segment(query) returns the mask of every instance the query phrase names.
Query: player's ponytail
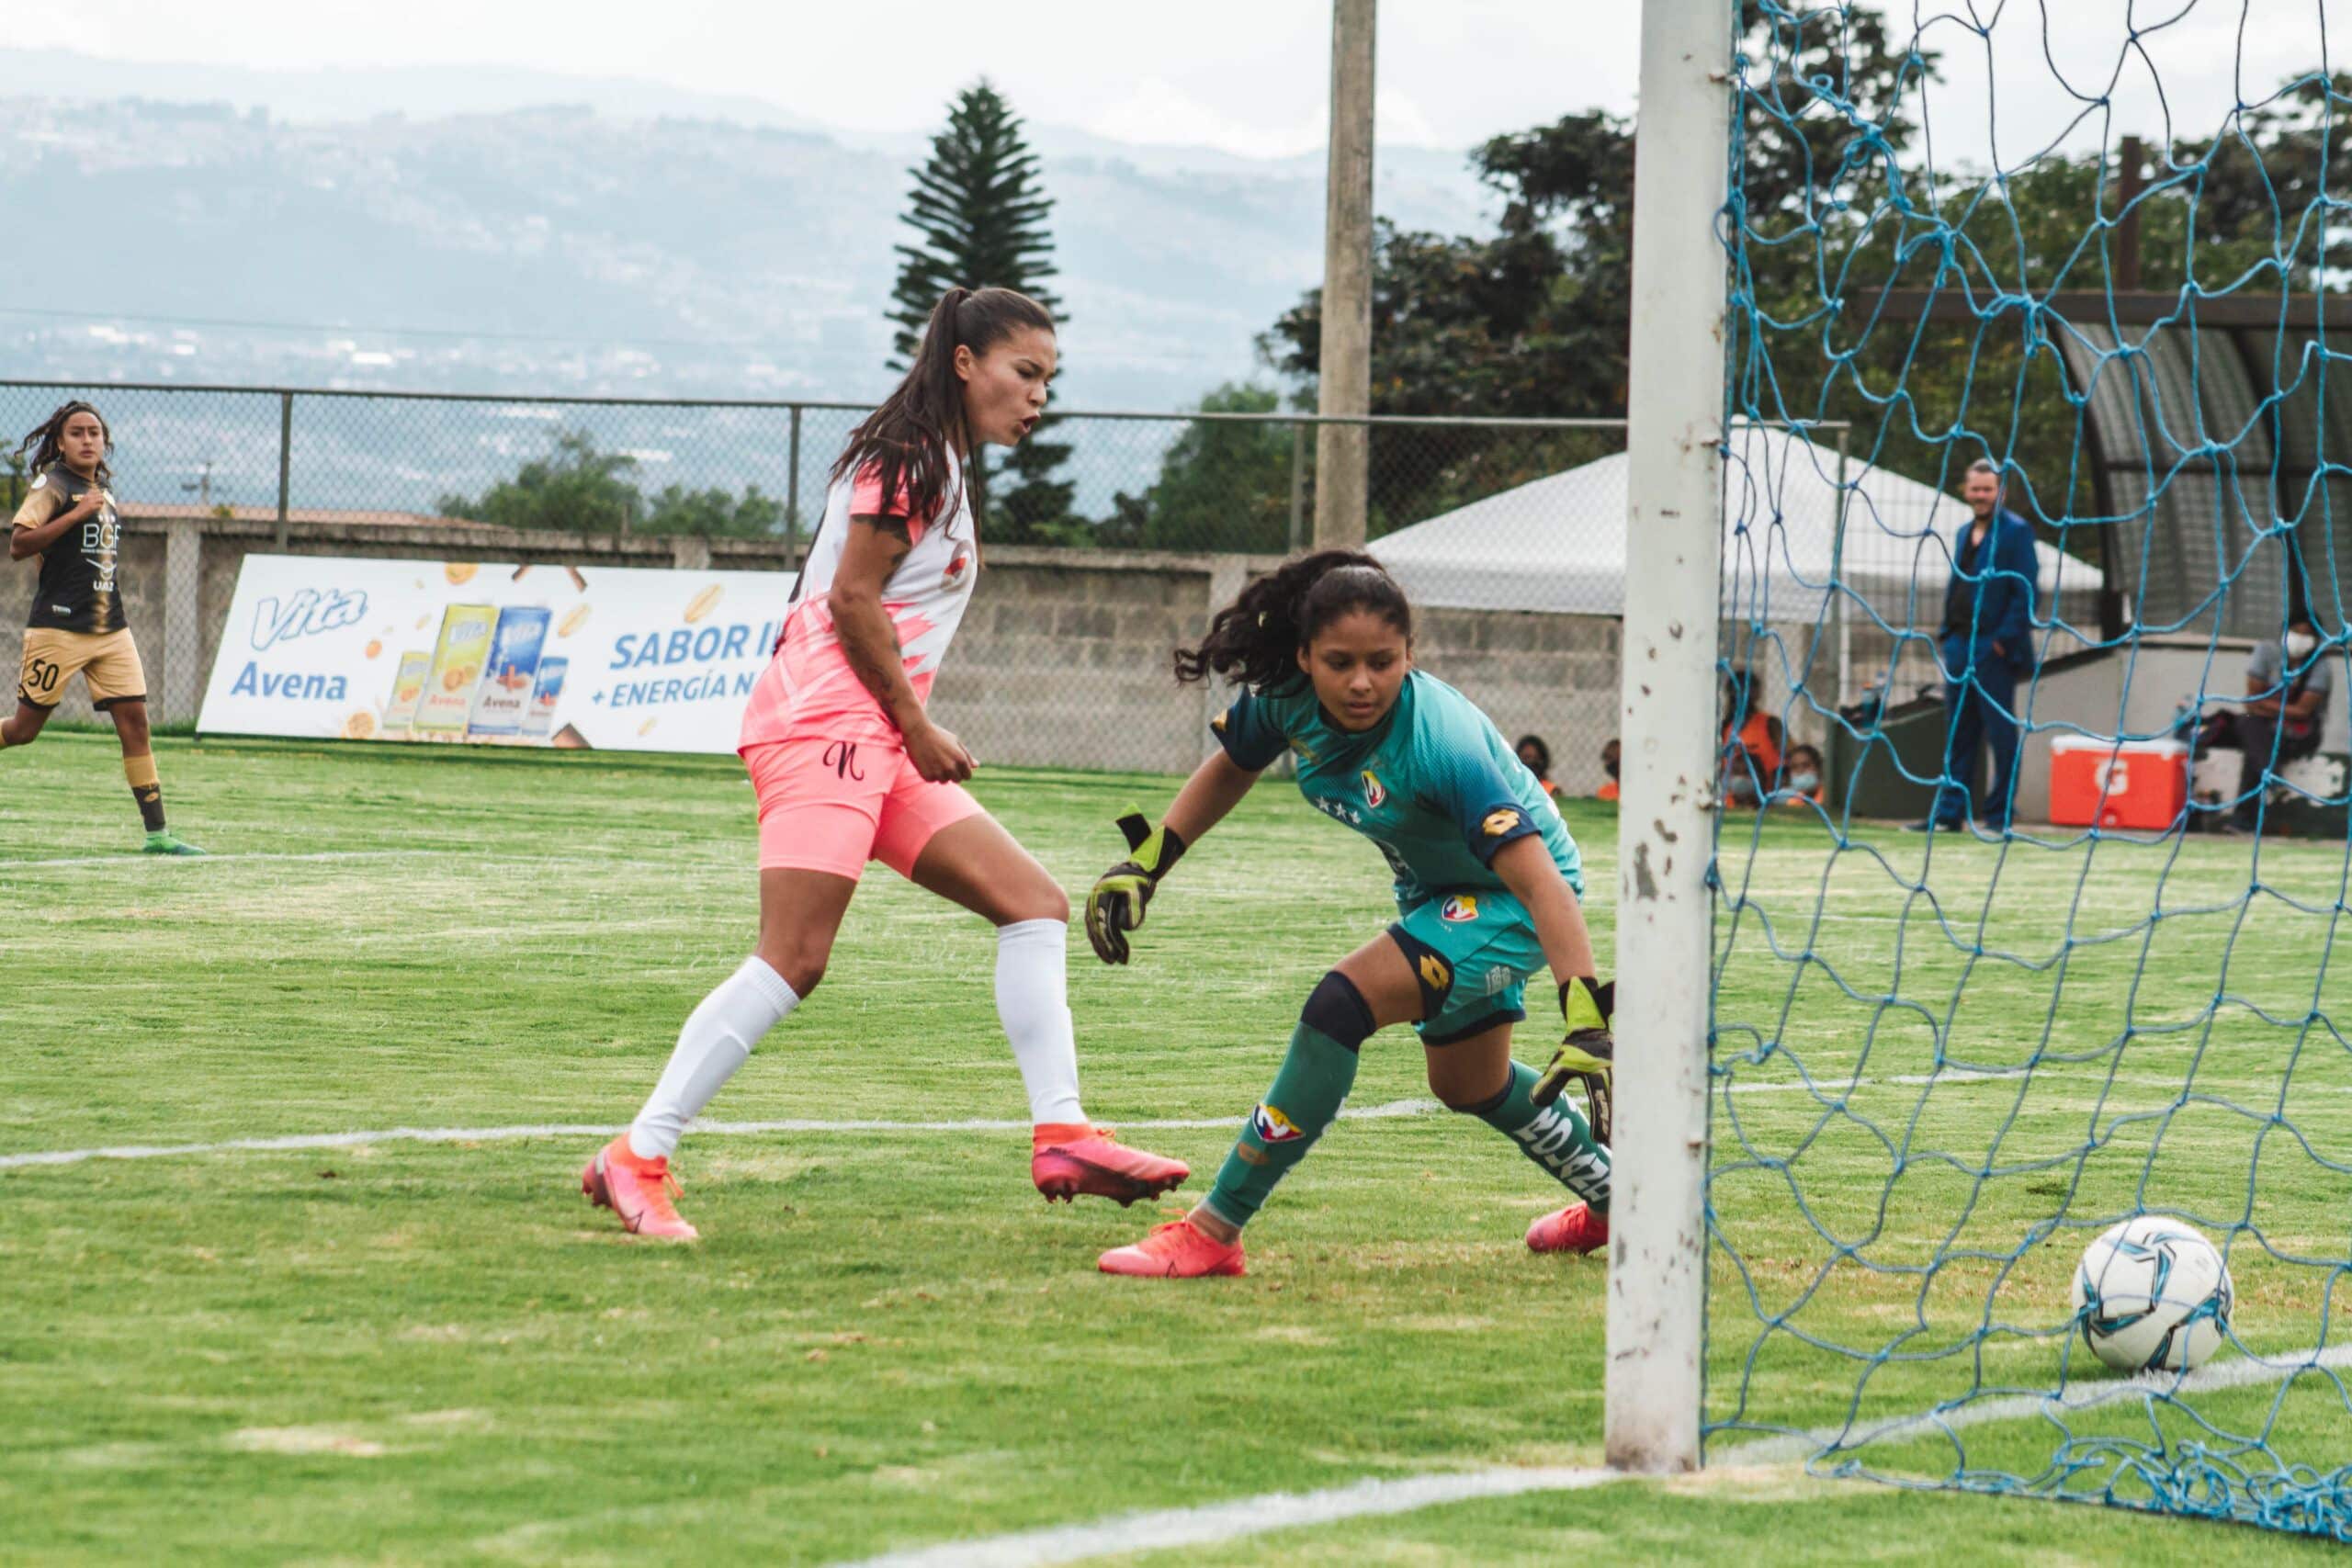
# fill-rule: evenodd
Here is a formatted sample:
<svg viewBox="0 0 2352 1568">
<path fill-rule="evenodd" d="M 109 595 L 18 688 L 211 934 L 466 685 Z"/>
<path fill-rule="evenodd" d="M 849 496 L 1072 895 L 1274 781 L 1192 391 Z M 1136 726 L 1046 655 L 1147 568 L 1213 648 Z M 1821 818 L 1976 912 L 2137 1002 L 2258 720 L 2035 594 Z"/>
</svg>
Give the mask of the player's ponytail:
<svg viewBox="0 0 2352 1568">
<path fill-rule="evenodd" d="M 1174 653 L 1174 672 L 1180 684 L 1205 680 L 1213 672 L 1262 693 L 1280 689 L 1305 679 L 1296 663 L 1297 651 L 1331 622 L 1349 613 L 1366 610 L 1382 617 L 1410 640 L 1412 629 L 1410 606 L 1401 588 L 1374 558 L 1360 552 L 1332 549 L 1303 557 L 1249 584 L 1232 604 L 1216 613 L 1205 637 L 1194 648 L 1180 648 Z"/>
<path fill-rule="evenodd" d="M 854 431 L 830 475 L 834 483 L 870 466 L 876 469 L 882 495 L 891 497 L 903 486 L 916 518 L 938 518 L 959 497 L 948 496 L 948 452 L 961 447 L 968 462 L 976 460 L 964 412 L 963 384 L 956 370 L 956 350 L 967 346 L 977 356 L 1016 331 L 1030 327 L 1054 333 L 1053 316 L 1029 297 L 1006 288 L 946 288 L 931 313 L 911 364 L 897 388 Z"/>
<path fill-rule="evenodd" d="M 100 486 L 111 484 L 112 474 L 102 455 L 113 451 L 111 427 L 91 402 L 74 399 L 59 406 L 47 419 L 27 433 L 16 449 L 15 456 L 21 458 L 30 453 L 26 472 L 36 477 L 60 459 L 62 432 L 70 416 L 85 412 L 98 420 L 104 440 L 101 458 L 94 475 Z"/>
</svg>

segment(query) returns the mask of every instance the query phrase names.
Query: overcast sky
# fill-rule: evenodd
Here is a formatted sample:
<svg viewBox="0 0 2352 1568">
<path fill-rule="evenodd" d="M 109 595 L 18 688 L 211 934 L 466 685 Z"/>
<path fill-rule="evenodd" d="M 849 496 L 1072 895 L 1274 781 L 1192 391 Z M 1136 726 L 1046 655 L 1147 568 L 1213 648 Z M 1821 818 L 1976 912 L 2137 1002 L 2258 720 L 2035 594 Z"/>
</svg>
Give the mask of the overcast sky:
<svg viewBox="0 0 2352 1568">
<path fill-rule="evenodd" d="M 642 77 L 700 91 L 761 96 L 827 124 L 873 131 L 930 128 L 951 92 L 984 73 L 1004 88 L 1024 117 L 1136 141 L 1204 144 L 1263 156 L 1319 147 L 1326 119 L 1329 0 L 1030 0 L 1021 6 L 944 0 L 73 0 L 13 7 L 8 42 L 134 60 L 256 66 L 505 64 L 574 74 Z M 2160 136 L 2165 113 L 2150 85 L 2152 62 L 2180 134 L 2210 136 L 2238 95 L 2253 98 L 2320 61 L 2323 12 L 2340 48 L 2352 47 L 2351 0 L 1935 0 L 1889 6 L 1904 34 L 1919 27 L 1948 77 L 1931 103 L 1939 160 L 1983 161 L 1994 146 L 2011 166 L 2073 124 L 2072 145 L 2098 141 L 2098 100 L 2114 83 L 2115 130 Z M 1392 141 L 1455 148 L 1586 107 L 1631 110 L 1637 73 L 1639 0 L 1380 0 L 1380 133 Z M 2132 21 L 2144 30 L 2141 51 L 2128 47 Z"/>
<path fill-rule="evenodd" d="M 952 92 L 985 73 L 1027 118 L 1136 141 L 1205 144 L 1252 155 L 1287 154 L 1324 141 L 1329 32 L 1329 0 L 1030 0 L 1023 5 L 935 0 L 71 0 L 67 4 L 11 7 L 10 44 L 73 49 L 119 59 L 279 67 L 355 64 L 511 64 L 574 74 L 646 77 L 706 92 L 757 96 L 828 124 L 872 131 L 931 128 Z M 1401 141 L 1453 148 L 1600 102 L 1630 108 L 1636 43 L 1617 3 L 1580 0 L 1382 0 L 1379 68 L 1382 132 Z"/>
</svg>

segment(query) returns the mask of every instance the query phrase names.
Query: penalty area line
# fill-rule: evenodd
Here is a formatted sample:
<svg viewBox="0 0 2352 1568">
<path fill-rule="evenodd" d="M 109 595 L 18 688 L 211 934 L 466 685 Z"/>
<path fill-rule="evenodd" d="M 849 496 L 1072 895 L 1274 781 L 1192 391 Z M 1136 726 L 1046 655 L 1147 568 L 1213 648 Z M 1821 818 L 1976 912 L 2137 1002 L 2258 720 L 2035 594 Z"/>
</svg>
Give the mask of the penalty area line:
<svg viewBox="0 0 2352 1568">
<path fill-rule="evenodd" d="M 1374 1479 L 1304 1494 L 1276 1493 L 1189 1507 L 1135 1514 L 889 1552 L 838 1565 L 834 1568 L 1038 1568 L 1102 1556 L 1225 1542 L 1252 1535 L 1499 1496 L 1586 1489 L 1612 1482 L 1653 1479 L 1602 1468 L 1500 1468 L 1395 1479 Z M 1949 1410 L 1895 1418 L 1865 1428 L 1828 1427 L 1724 1446 L 1695 1477 L 1702 1483 L 1711 1472 L 1850 1455 L 1868 1443 L 1915 1440 L 1957 1429 L 2030 1417 L 2074 1414 L 2140 1396 L 2189 1394 L 2239 1388 L 2352 1365 L 2352 1343 L 2289 1359 L 2244 1357 L 2182 1376 L 2154 1372 L 2083 1387 L 2062 1395 L 2005 1395 Z"/>
<path fill-rule="evenodd" d="M 552 1122 L 480 1128 L 398 1128 L 253 1137 L 174 1145 L 132 1145 L 0 1154 L 0 1169 L 65 1166 L 96 1159 L 142 1160 L 237 1152 L 282 1152 L 352 1147 L 380 1143 L 466 1144 L 560 1137 L 613 1137 L 626 1131 L 627 1124 Z M 827 1134 L 876 1133 L 890 1134 L 1028 1133 L 1032 1125 L 1027 1120 L 981 1119 L 921 1122 L 848 1119 L 781 1119 L 748 1122 L 697 1121 L 691 1130 L 695 1136 L 745 1136 L 791 1133 Z M 1444 1109 L 1434 1100 L 1414 1098 L 1340 1112 L 1343 1120 L 1386 1120 L 1426 1115 Z M 1142 1119 L 1115 1122 L 1117 1126 L 1142 1131 L 1227 1128 L 1238 1124 L 1238 1116 L 1210 1118 Z"/>
<path fill-rule="evenodd" d="M 950 1542 L 865 1558 L 840 1568 L 1021 1568 L 1079 1562 L 1089 1558 L 1223 1542 L 1270 1531 L 1314 1526 L 1363 1517 L 1400 1514 L 1452 1503 L 1533 1493 L 1579 1490 L 1629 1478 L 1604 1468 L 1493 1469 L 1364 1482 L 1311 1492 L 1269 1494 L 1222 1503 L 1138 1513 L 983 1539 Z"/>
</svg>

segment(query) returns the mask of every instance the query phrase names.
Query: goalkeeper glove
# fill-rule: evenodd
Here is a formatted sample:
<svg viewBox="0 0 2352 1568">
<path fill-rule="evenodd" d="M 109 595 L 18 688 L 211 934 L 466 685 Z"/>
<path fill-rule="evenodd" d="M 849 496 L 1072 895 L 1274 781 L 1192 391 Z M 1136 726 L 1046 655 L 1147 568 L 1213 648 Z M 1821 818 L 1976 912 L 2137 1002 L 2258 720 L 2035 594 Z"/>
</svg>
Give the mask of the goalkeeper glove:
<svg viewBox="0 0 2352 1568">
<path fill-rule="evenodd" d="M 1085 913 L 1087 933 L 1096 954 L 1106 964 L 1125 964 L 1130 957 L 1125 933 L 1144 924 L 1146 909 L 1158 882 L 1172 867 L 1186 847 L 1181 837 L 1164 824 L 1153 829 L 1140 811 L 1130 811 L 1117 820 L 1131 852 L 1130 858 L 1111 868 L 1095 883 L 1087 899 Z"/>
<path fill-rule="evenodd" d="M 1555 1103 L 1572 1079 L 1580 1082 L 1587 1100 L 1588 1118 L 1594 1139 L 1604 1146 L 1610 1144 L 1613 1110 L 1611 1081 L 1613 1067 L 1613 1040 L 1609 1027 L 1614 1001 L 1614 982 L 1604 985 L 1580 976 L 1560 986 L 1560 1001 L 1568 1033 L 1532 1092 L 1533 1102 L 1542 1107 Z"/>
</svg>

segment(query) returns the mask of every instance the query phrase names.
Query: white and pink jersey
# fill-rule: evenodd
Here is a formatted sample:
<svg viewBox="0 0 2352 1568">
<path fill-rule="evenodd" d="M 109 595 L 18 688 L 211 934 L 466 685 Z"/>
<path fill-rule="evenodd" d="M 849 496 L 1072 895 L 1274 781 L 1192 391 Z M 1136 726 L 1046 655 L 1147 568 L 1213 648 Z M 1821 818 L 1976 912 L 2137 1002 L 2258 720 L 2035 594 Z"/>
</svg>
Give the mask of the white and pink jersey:
<svg viewBox="0 0 2352 1568">
<path fill-rule="evenodd" d="M 851 515 L 908 515 L 904 493 L 885 506 L 876 472 L 870 467 L 831 485 L 822 521 L 799 579 L 798 597 L 788 613 L 780 646 L 753 688 L 742 718 L 738 750 L 775 740 L 813 737 L 896 747 L 903 743 L 899 728 L 854 672 L 839 641 L 827 598 L 847 539 Z M 943 518 L 907 521 L 912 547 L 883 586 L 882 605 L 894 626 L 916 698 L 927 703 L 935 675 L 967 605 L 977 576 L 978 545 L 959 465 L 950 452 Z"/>
</svg>

